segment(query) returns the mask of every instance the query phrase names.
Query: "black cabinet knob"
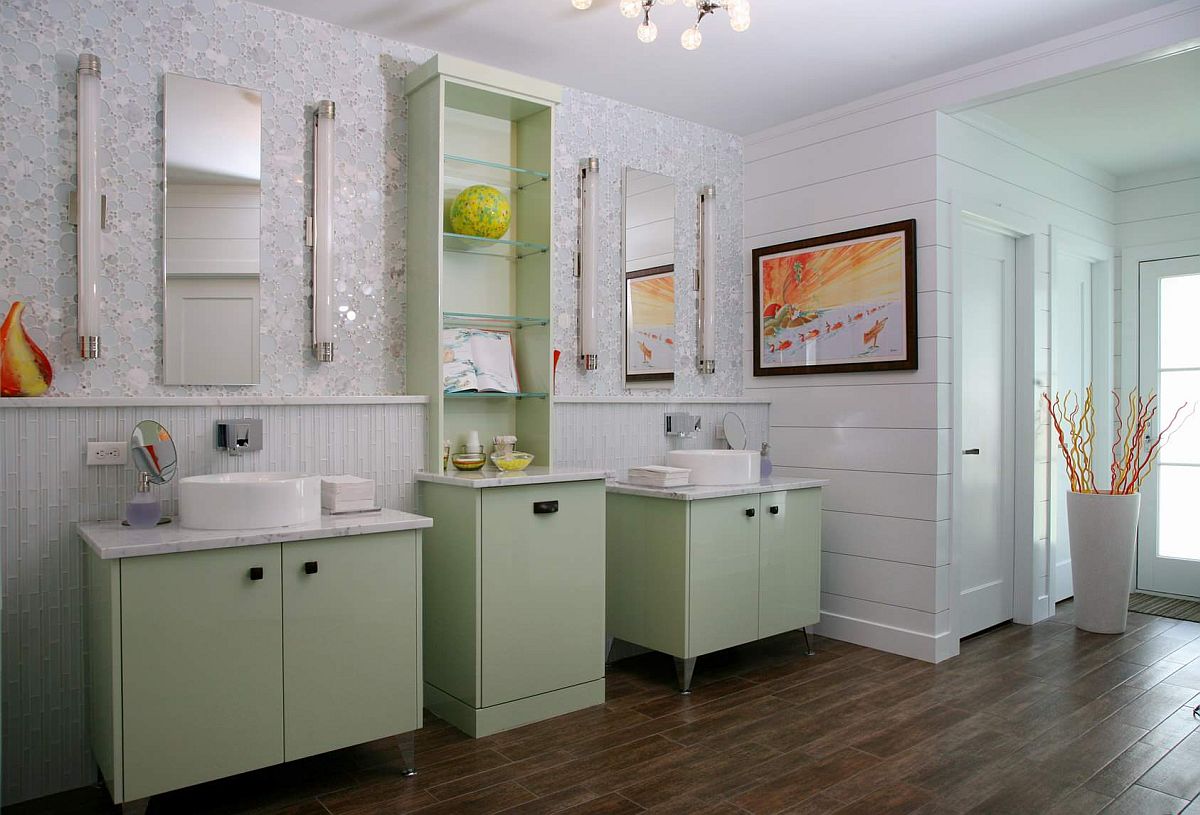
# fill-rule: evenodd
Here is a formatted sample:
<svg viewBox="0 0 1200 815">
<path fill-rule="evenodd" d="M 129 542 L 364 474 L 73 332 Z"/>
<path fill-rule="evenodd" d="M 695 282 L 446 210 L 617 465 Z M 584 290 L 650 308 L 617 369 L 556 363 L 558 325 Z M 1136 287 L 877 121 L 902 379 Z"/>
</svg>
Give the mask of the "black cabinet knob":
<svg viewBox="0 0 1200 815">
<path fill-rule="evenodd" d="M 318 561 L 309 561 L 304 563 L 304 573 L 308 575 L 316 574 L 318 571 Z"/>
<path fill-rule="evenodd" d="M 770 507 L 769 510 L 770 514 L 775 515 L 779 514 L 780 508 L 776 505 Z"/>
<path fill-rule="evenodd" d="M 250 568 L 249 575 L 250 580 L 255 581 L 263 579 L 264 575 L 264 569 L 260 566 L 255 566 Z"/>
<path fill-rule="evenodd" d="M 745 515 L 748 517 L 755 517 L 757 511 L 753 508 L 749 508 L 745 510 Z"/>
</svg>

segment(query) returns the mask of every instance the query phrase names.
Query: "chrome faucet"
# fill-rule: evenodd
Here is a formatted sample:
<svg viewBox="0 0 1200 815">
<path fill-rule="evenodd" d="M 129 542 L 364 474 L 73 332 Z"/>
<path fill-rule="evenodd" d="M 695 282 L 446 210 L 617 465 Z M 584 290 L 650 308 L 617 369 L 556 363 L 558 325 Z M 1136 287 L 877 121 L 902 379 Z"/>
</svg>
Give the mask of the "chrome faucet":
<svg viewBox="0 0 1200 815">
<path fill-rule="evenodd" d="M 701 416 L 680 412 L 665 413 L 665 435 L 669 437 L 692 438 L 696 436 L 701 426 Z"/>
<path fill-rule="evenodd" d="M 239 456 L 246 452 L 251 452 L 261 450 L 263 445 L 262 436 L 262 419 L 245 419 L 216 422 L 216 448 L 225 450 L 232 456 Z"/>
</svg>

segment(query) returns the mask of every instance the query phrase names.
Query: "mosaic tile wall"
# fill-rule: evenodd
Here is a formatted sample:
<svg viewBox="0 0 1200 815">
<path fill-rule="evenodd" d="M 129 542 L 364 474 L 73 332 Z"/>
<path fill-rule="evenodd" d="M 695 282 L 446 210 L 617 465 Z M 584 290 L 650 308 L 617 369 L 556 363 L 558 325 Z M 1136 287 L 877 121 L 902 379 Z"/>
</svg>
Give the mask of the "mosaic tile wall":
<svg viewBox="0 0 1200 815">
<path fill-rule="evenodd" d="M 558 310 L 555 325 L 555 343 L 565 353 L 556 376 L 559 395 L 617 395 L 625 393 L 622 367 L 623 347 L 622 180 L 626 166 L 667 175 L 675 180 L 676 359 L 675 378 L 670 389 L 638 388 L 634 394 L 679 397 L 737 397 L 742 391 L 743 262 L 742 257 L 742 146 L 739 137 L 579 91 L 565 92 L 557 124 L 555 173 L 554 302 Z M 600 369 L 585 375 L 577 364 L 577 292 L 572 263 L 577 221 L 575 200 L 579 160 L 588 156 L 600 159 L 601 211 L 615 214 L 601 225 L 598 298 Z M 698 256 L 698 196 L 705 183 L 716 186 L 717 286 L 717 373 L 700 376 L 695 367 L 697 298 L 692 286 Z"/>
<path fill-rule="evenodd" d="M 7 123 L 0 133 L 0 245 L 0 305 L 17 298 L 27 301 L 26 323 L 57 371 L 51 396 L 403 394 L 406 132 L 402 78 L 432 52 L 237 0 L 13 0 L 0 6 L 0 61 L 6 74 L 0 96 Z M 248 388 L 161 386 L 161 83 L 165 71 L 257 88 L 263 92 L 262 384 Z M 567 90 L 558 121 L 554 263 L 557 343 L 569 360 L 575 357 L 573 252 L 575 229 L 575 175 L 580 157 L 597 155 L 602 161 L 606 218 L 602 323 L 603 368 L 585 380 L 572 364 L 560 366 L 559 383 L 562 394 L 621 394 L 620 176 L 625 164 L 667 174 L 678 181 L 677 264 L 683 282 L 695 267 L 695 197 L 702 183 L 716 183 L 722 297 L 719 374 L 701 379 L 693 370 L 695 298 L 686 285 L 678 303 L 681 358 L 674 394 L 693 396 L 735 395 L 740 392 L 741 141 L 735 136 L 589 94 Z M 103 236 L 103 360 L 85 363 L 75 356 L 75 235 L 67 220 L 67 201 L 74 186 L 75 66 L 79 51 L 93 51 L 103 60 L 102 187 L 109 197 L 110 226 Z M 324 97 L 338 102 L 335 284 L 340 314 L 336 328 L 339 356 L 355 365 L 316 365 L 309 351 L 309 266 L 302 228 L 312 178 L 308 158 L 311 105 Z"/>
</svg>

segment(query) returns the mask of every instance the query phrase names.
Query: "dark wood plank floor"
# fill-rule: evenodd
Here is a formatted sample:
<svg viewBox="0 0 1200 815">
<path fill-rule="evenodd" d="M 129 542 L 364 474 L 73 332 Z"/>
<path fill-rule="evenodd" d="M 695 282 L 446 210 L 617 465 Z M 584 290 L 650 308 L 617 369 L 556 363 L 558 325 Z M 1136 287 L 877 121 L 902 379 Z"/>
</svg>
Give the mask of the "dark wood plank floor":
<svg viewBox="0 0 1200 815">
<path fill-rule="evenodd" d="M 647 654 L 610 667 L 607 705 L 479 740 L 470 740 L 433 718 L 418 736 L 418 776 L 402 778 L 395 743 L 386 741 L 160 796 L 153 801 L 150 812 L 279 815 L 564 813 L 606 815 L 643 812 L 718 815 L 741 813 L 988 814 L 1200 813 L 1200 724 L 1189 709 L 1200 703 L 1200 624 L 1134 614 L 1124 636 L 1091 635 L 1073 629 L 1069 604 L 1055 618 L 1033 627 L 1007 625 L 964 643 L 961 657 L 936 666 L 834 641 L 818 640 L 816 657 L 804 657 L 799 636 L 788 635 L 700 660 L 692 696 L 674 694 L 671 659 Z M 104 793 L 88 789 L 8 808 L 4 815 L 110 812 Z"/>
</svg>

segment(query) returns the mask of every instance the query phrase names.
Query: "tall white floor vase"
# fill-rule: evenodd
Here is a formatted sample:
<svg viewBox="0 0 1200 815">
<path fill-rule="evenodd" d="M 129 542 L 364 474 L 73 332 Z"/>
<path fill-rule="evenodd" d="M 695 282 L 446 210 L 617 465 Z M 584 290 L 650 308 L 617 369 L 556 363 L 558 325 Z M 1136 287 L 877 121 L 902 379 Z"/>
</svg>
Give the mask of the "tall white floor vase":
<svg viewBox="0 0 1200 815">
<path fill-rule="evenodd" d="M 1107 634 L 1123 633 L 1126 628 L 1130 587 L 1136 547 L 1136 533 L 1140 507 L 1140 494 L 1119 495 L 1067 492 L 1067 503 L 1076 626 L 1085 631 Z"/>
</svg>

